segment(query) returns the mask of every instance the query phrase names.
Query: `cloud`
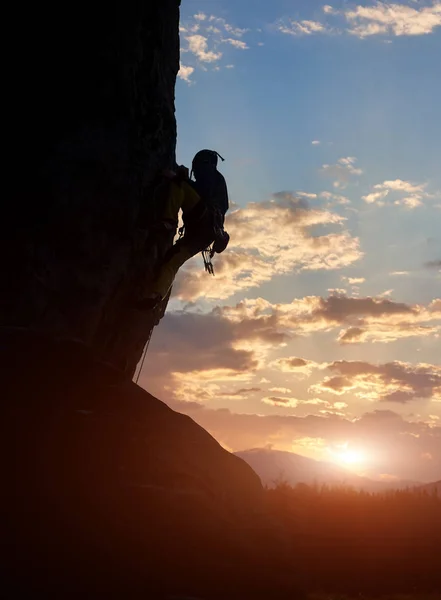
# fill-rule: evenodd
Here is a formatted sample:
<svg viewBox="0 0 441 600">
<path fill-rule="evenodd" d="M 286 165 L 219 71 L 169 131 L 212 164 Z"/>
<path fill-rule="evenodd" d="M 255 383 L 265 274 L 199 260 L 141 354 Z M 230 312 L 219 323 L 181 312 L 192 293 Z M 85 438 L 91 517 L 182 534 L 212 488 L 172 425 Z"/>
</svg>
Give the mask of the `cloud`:
<svg viewBox="0 0 441 600">
<path fill-rule="evenodd" d="M 316 199 L 318 194 L 306 192 L 300 191 L 296 191 L 295 194 L 298 197 L 309 199 Z"/>
<path fill-rule="evenodd" d="M 218 369 L 239 373 L 254 370 L 257 364 L 252 351 L 236 348 L 235 343 L 242 337 L 266 341 L 270 339 L 275 344 L 274 332 L 267 332 L 263 324 L 256 324 L 252 331 L 248 332 L 246 327 L 240 328 L 237 324 L 225 319 L 214 311 L 210 313 L 198 313 L 187 311 L 167 312 L 161 323 L 160 335 L 153 337 L 150 356 L 154 358 L 155 368 L 159 373 L 206 371 Z M 206 336 L 209 330 L 211 335 Z"/>
<path fill-rule="evenodd" d="M 223 60 L 227 55 L 230 59 L 230 52 L 225 45 L 229 46 L 233 49 L 244 50 L 248 49 L 248 45 L 240 39 L 249 30 L 236 27 L 228 23 L 225 19 L 199 12 L 185 22 L 180 25 L 181 41 L 181 55 L 185 55 L 185 66 L 181 67 L 179 77 L 187 83 L 193 83 L 190 77 L 197 70 L 207 71 L 209 68 L 213 71 L 219 71 L 221 67 L 232 68 L 231 61 L 226 65 L 223 64 Z"/>
<path fill-rule="evenodd" d="M 207 38 L 199 34 L 195 34 L 193 35 L 185 37 L 188 42 L 188 50 L 194 54 L 197 58 L 199 60 L 203 62 L 211 62 L 218 61 L 222 56 L 222 52 L 209 51 L 208 48 Z"/>
<path fill-rule="evenodd" d="M 319 194 L 320 198 L 322 198 L 326 200 L 328 200 L 328 207 L 330 208 L 334 205 L 347 205 L 351 203 L 349 199 L 345 196 L 333 193 L 326 191 L 324 191 Z"/>
<path fill-rule="evenodd" d="M 234 26 L 230 24 L 223 18 L 212 15 L 209 17 L 209 21 L 217 23 L 218 26 L 223 29 L 231 35 L 237 37 L 242 37 L 245 33 L 249 32 L 249 28 L 242 28 Z"/>
<path fill-rule="evenodd" d="M 203 296 L 209 299 L 224 299 L 242 290 L 254 288 L 278 275 L 282 275 L 297 271 L 305 271 L 332 270 L 351 265 L 362 256 L 359 246 L 359 241 L 343 229 L 345 218 L 326 209 L 309 206 L 305 199 L 301 199 L 288 192 L 276 193 L 269 202 L 252 203 L 229 214 L 226 221 L 226 228 L 230 234 L 231 240 L 228 250 L 214 259 L 216 278 L 208 277 L 201 267 L 200 262 L 192 261 L 181 270 L 174 287 L 173 294 L 184 301 L 191 301 Z"/>
<path fill-rule="evenodd" d="M 222 42 L 231 44 L 233 46 L 238 49 L 244 50 L 249 49 L 249 46 L 244 42 L 243 41 L 231 38 L 227 38 L 222 40 Z"/>
<path fill-rule="evenodd" d="M 180 78 L 188 83 L 190 83 L 190 78 L 194 71 L 194 68 L 190 66 L 186 66 L 181 63 L 180 64 L 180 69 L 178 73 L 178 75 Z"/>
<path fill-rule="evenodd" d="M 369 204 L 375 204 L 379 206 L 385 206 L 384 199 L 390 195 L 394 196 L 393 204 L 403 206 L 409 209 L 413 209 L 423 205 L 423 199 L 431 198 L 434 196 L 426 191 L 427 183 L 415 183 L 405 180 L 398 179 L 394 180 L 387 180 L 372 187 L 373 191 L 361 198 Z"/>
<path fill-rule="evenodd" d="M 376 35 L 411 36 L 428 34 L 433 33 L 435 29 L 441 25 L 441 2 L 434 2 L 431 6 L 413 7 L 403 4 L 384 2 L 378 2 L 372 6 L 358 6 L 353 9 L 349 9 L 343 12 L 345 18 L 349 24 L 348 32 L 361 38 Z"/>
<path fill-rule="evenodd" d="M 341 279 L 351 285 L 356 285 L 364 283 L 367 280 L 363 277 L 352 277 L 342 276 L 342 278 Z"/>
<path fill-rule="evenodd" d="M 400 179 L 394 180 L 388 180 L 374 186 L 375 189 L 384 189 L 389 190 L 402 191 L 406 193 L 420 193 L 424 192 L 427 184 L 415 184 L 408 181 L 404 181 Z"/>
<path fill-rule="evenodd" d="M 376 342 L 386 343 L 409 337 L 424 337 L 438 335 L 441 330 L 441 299 L 436 299 L 426 306 L 400 303 L 384 298 L 359 298 L 340 295 L 332 295 L 327 298 L 312 296 L 294 300 L 290 303 L 273 305 L 260 299 L 259 301 L 245 300 L 232 307 L 225 307 L 219 309 L 225 318 L 234 321 L 259 323 L 260 318 L 275 331 L 290 336 L 307 336 L 317 332 L 326 332 L 335 331 L 340 344 Z"/>
<path fill-rule="evenodd" d="M 362 39 L 375 36 L 387 36 L 391 37 L 412 36 L 432 34 L 441 24 L 441 2 L 435 1 L 426 6 L 412 6 L 391 2 L 383 2 L 379 1 L 370 6 L 359 5 L 341 10 L 335 9 L 330 5 L 323 5 L 324 21 L 299 20 L 287 19 L 277 23 L 277 29 L 282 33 L 295 36 L 317 34 L 327 34 L 340 35 L 345 33 Z M 327 21 L 331 17 L 339 26 L 331 26 Z"/>
<path fill-rule="evenodd" d="M 276 397 L 270 396 L 272 397 L 264 397 L 262 400 L 263 403 L 268 404 L 274 406 L 290 408 L 298 406 L 300 401 L 294 398 L 284 397 Z"/>
<path fill-rule="evenodd" d="M 284 356 L 271 361 L 271 352 L 282 351 L 291 339 L 310 336 L 322 332 L 333 333 L 341 344 L 377 342 L 389 342 L 408 337 L 425 337 L 439 335 L 441 331 L 441 299 L 435 300 L 427 306 L 409 305 L 385 299 L 353 298 L 331 296 L 327 298 L 309 297 L 294 300 L 290 303 L 273 305 L 264 299 L 245 300 L 233 306 L 218 307 L 207 313 L 183 311 L 167 313 L 161 323 L 157 335 L 153 336 L 146 365 L 141 380 L 147 379 L 149 391 L 164 399 L 209 403 L 220 398 L 235 400 L 244 399 L 249 394 L 259 394 L 256 384 L 265 375 L 285 373 L 301 382 L 327 367 L 327 363 L 319 363 L 297 356 Z M 395 388 L 389 387 L 390 401 L 404 401 L 408 396 L 399 396 Z M 345 379 L 350 390 L 354 382 L 345 371 L 336 375 Z M 338 393 L 345 388 L 338 379 L 330 384 Z M 286 392 L 272 390 L 276 398 Z M 317 396 L 317 389 L 312 389 L 313 396 Z M 263 372 L 268 367 L 271 371 Z"/>
<path fill-rule="evenodd" d="M 284 22 L 280 22 L 278 26 L 278 30 L 282 33 L 291 35 L 295 36 L 316 34 L 319 33 L 324 33 L 326 29 L 325 25 L 317 21 L 308 20 L 296 21 L 292 19 L 288 19 Z"/>
<path fill-rule="evenodd" d="M 291 389 L 282 387 L 273 387 L 268 390 L 271 392 L 281 394 L 289 394 L 293 391 Z"/>
<path fill-rule="evenodd" d="M 323 7 L 323 11 L 327 14 L 334 14 L 338 11 L 335 11 L 331 5 L 324 5 Z"/>
<path fill-rule="evenodd" d="M 319 145 L 322 143 L 318 140 L 314 140 L 310 143 L 313 145 Z"/>
<path fill-rule="evenodd" d="M 370 204 L 375 203 L 381 205 L 381 201 L 389 194 L 389 190 L 385 190 L 377 192 L 373 192 L 365 196 L 362 196 L 362 198 L 365 202 Z"/>
<path fill-rule="evenodd" d="M 423 203 L 420 196 L 414 195 L 416 196 L 411 196 L 400 199 L 395 201 L 394 204 L 397 205 L 401 205 L 406 207 L 407 208 L 411 209 L 419 207 L 423 205 Z"/>
<path fill-rule="evenodd" d="M 339 395 L 343 395 L 349 392 L 354 396 L 371 401 L 391 402 L 404 404 L 412 400 L 441 400 L 441 366 L 426 364 L 413 364 L 396 361 L 378 365 L 362 361 L 336 361 L 328 365 L 328 369 L 338 373 L 310 387 L 310 391 L 315 394 L 328 393 Z"/>
<path fill-rule="evenodd" d="M 314 368 L 318 368 L 320 366 L 318 364 L 312 361 L 297 357 L 285 357 L 272 362 L 269 366 L 282 372 L 305 377 L 309 376 Z"/>
<path fill-rule="evenodd" d="M 251 387 L 247 388 L 241 388 L 237 390 L 233 391 L 225 391 L 219 392 L 218 397 L 225 397 L 229 399 L 244 399 L 245 397 L 263 391 L 258 387 Z"/>
<path fill-rule="evenodd" d="M 333 185 L 336 187 L 345 187 L 350 181 L 352 177 L 363 174 L 362 169 L 355 167 L 356 159 L 355 157 L 343 157 L 338 160 L 336 164 L 332 165 L 328 164 L 324 164 L 321 169 L 322 174 L 334 180 Z"/>
</svg>

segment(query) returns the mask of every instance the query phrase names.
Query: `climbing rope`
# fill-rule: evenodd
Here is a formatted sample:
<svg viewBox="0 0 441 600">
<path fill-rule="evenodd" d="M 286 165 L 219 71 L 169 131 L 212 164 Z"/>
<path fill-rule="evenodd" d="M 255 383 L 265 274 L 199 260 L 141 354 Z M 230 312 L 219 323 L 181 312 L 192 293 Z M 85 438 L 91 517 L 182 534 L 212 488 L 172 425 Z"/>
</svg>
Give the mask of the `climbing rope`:
<svg viewBox="0 0 441 600">
<path fill-rule="evenodd" d="M 141 372 L 143 368 L 145 359 L 149 345 L 152 336 L 153 328 L 150 331 L 150 333 L 144 349 L 142 358 L 138 372 L 137 377 L 136 375 L 135 383 L 138 384 L 138 382 Z"/>
</svg>

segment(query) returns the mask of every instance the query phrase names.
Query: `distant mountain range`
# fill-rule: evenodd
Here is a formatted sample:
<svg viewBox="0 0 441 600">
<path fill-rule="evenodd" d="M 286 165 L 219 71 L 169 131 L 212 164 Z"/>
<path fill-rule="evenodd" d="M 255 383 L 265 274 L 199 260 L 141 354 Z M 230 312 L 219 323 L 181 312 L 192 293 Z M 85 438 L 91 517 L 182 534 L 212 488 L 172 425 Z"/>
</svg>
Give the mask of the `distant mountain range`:
<svg viewBox="0 0 441 600">
<path fill-rule="evenodd" d="M 441 480 L 436 482 L 425 484 L 419 488 L 427 491 L 430 492 L 436 491 L 439 496 L 441 496 Z"/>
<path fill-rule="evenodd" d="M 289 452 L 260 448 L 248 450 L 234 453 L 247 462 L 261 478 L 263 484 L 273 488 L 278 481 L 285 481 L 291 485 L 302 483 L 311 484 L 316 483 L 320 484 L 345 485 L 371 492 L 378 492 L 393 489 L 402 489 L 407 487 L 422 486 L 420 482 L 406 481 L 377 481 L 357 475 L 346 469 L 330 462 L 320 461 Z M 422 487 L 432 489 L 431 485 L 441 487 L 441 482 L 425 485 Z"/>
</svg>

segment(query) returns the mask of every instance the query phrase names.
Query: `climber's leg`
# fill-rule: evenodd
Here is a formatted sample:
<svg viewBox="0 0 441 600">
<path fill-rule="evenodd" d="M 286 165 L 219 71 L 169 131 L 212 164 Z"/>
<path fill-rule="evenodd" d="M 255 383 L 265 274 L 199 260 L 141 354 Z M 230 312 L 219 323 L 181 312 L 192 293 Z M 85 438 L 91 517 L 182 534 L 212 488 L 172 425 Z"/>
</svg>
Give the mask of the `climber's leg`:
<svg viewBox="0 0 441 600">
<path fill-rule="evenodd" d="M 196 254 L 192 247 L 186 244 L 184 240 L 180 240 L 173 246 L 167 254 L 163 263 L 161 266 L 157 277 L 153 283 L 150 291 L 144 298 L 137 303 L 137 308 L 143 310 L 149 310 L 154 308 L 167 294 L 171 286 L 180 267 L 189 259 Z"/>
<path fill-rule="evenodd" d="M 164 260 L 168 250 L 172 247 L 178 225 L 179 213 L 181 209 L 187 212 L 192 211 L 195 206 L 199 203 L 200 199 L 196 191 L 186 182 L 165 180 L 156 187 L 154 200 L 156 207 L 156 219 L 150 227 L 150 234 L 146 246 L 146 250 L 151 256 L 156 267 Z"/>
<path fill-rule="evenodd" d="M 181 242 L 177 242 L 170 252 L 160 269 L 158 276 L 154 282 L 152 287 L 154 292 L 161 296 L 161 300 L 165 296 L 173 283 L 180 267 L 195 254 L 189 246 L 182 239 Z"/>
</svg>

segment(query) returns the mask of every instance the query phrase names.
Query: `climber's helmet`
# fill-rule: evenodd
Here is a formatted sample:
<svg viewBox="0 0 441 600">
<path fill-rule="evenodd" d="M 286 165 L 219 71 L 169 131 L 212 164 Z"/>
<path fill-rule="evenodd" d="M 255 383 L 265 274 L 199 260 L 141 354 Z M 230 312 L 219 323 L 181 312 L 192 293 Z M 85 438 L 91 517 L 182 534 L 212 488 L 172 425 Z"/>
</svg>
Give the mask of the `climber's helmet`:
<svg viewBox="0 0 441 600">
<path fill-rule="evenodd" d="M 196 177 L 201 170 L 205 170 L 207 167 L 217 169 L 218 159 L 219 158 L 224 161 L 223 157 L 217 152 L 212 150 L 205 149 L 198 152 L 194 157 L 192 163 L 192 173 L 195 173 Z"/>
</svg>

